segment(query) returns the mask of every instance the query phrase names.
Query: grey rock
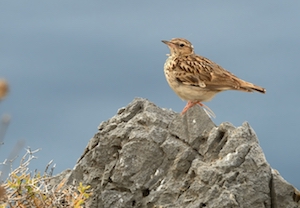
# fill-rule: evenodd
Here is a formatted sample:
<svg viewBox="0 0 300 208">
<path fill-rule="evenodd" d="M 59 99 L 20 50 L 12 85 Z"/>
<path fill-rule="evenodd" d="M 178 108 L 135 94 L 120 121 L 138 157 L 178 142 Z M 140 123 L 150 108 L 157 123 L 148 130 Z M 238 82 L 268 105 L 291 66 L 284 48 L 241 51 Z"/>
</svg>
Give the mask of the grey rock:
<svg viewBox="0 0 300 208">
<path fill-rule="evenodd" d="M 200 107 L 196 106 L 192 108 L 183 116 L 169 110 L 160 108 L 145 99 L 135 98 L 127 107 L 119 109 L 117 115 L 99 125 L 99 130 L 91 140 L 72 171 L 66 175 L 68 183 L 81 182 L 92 187 L 93 195 L 85 206 L 93 208 L 100 207 L 125 208 L 129 207 L 166 208 L 199 208 L 203 207 L 210 208 L 260 208 L 300 207 L 300 192 L 284 180 L 277 171 L 273 170 L 267 162 L 254 131 L 247 122 L 236 128 L 231 124 L 226 122 L 217 127 Z"/>
</svg>

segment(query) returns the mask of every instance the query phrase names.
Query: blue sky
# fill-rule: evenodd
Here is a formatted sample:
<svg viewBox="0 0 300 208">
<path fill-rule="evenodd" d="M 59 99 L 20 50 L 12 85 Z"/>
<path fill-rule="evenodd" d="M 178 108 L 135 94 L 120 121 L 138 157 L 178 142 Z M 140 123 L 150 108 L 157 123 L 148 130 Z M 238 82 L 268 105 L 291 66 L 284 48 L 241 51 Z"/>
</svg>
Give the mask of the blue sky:
<svg viewBox="0 0 300 208">
<path fill-rule="evenodd" d="M 74 166 L 88 142 L 97 131 L 97 125 L 115 115 L 118 109 L 126 105 L 136 97 L 146 98 L 163 108 L 171 108 L 179 113 L 185 105 L 168 86 L 163 73 L 163 66 L 169 49 L 160 41 L 178 37 L 186 38 L 192 42 L 197 53 L 214 61 L 241 78 L 266 88 L 268 94 L 248 93 L 230 91 L 218 94 L 213 100 L 205 104 L 209 106 L 217 116 L 214 122 L 218 125 L 223 122 L 228 121 L 239 127 L 244 121 L 248 121 L 257 134 L 267 159 L 273 168 L 278 170 L 287 181 L 300 188 L 299 174 L 300 170 L 300 141 L 297 131 L 300 125 L 299 94 L 300 86 L 299 82 L 300 72 L 298 63 L 300 51 L 300 2 L 296 1 L 187 1 L 153 1 L 149 2 L 133 1 L 59 1 L 55 0 L 47 2 L 33 1 L 0 1 L 0 78 L 4 78 L 10 83 L 10 93 L 5 101 L 0 103 L 0 115 L 9 114 L 12 119 L 5 137 L 5 144 L 1 147 L 0 156 L 5 159 L 18 140 L 26 140 L 26 145 L 34 149 L 41 148 L 37 160 L 32 161 L 31 168 L 43 171 L 47 163 L 53 159 L 56 164 L 55 173 Z"/>
</svg>

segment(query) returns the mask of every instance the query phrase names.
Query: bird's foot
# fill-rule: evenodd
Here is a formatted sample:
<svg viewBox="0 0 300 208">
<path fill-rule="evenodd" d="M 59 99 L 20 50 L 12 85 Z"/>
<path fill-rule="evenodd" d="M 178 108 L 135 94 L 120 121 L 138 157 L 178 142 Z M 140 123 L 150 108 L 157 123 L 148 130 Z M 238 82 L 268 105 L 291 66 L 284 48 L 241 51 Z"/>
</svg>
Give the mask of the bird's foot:
<svg viewBox="0 0 300 208">
<path fill-rule="evenodd" d="M 200 103 L 196 102 L 188 101 L 188 102 L 184 108 L 181 113 L 181 115 L 184 115 L 188 109 L 194 106 L 195 105 L 201 103 L 199 102 Z"/>
<path fill-rule="evenodd" d="M 204 110 L 210 118 L 216 118 L 216 116 L 214 112 L 207 106 L 200 102 L 198 104 L 202 107 L 203 107 Z"/>
<path fill-rule="evenodd" d="M 187 110 L 197 104 L 201 106 L 210 118 L 212 117 L 215 118 L 216 116 L 212 110 L 210 108 L 199 101 L 196 102 L 188 101 L 187 105 L 186 105 L 181 113 L 181 115 L 185 114 Z"/>
</svg>

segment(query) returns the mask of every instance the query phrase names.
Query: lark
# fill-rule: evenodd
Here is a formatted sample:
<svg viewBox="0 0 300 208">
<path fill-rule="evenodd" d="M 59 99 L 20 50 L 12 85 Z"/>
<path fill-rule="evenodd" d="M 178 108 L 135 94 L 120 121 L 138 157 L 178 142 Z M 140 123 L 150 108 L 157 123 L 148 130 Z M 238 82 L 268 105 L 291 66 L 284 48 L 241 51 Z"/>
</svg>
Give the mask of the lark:
<svg viewBox="0 0 300 208">
<path fill-rule="evenodd" d="M 256 91 L 262 93 L 266 93 L 265 89 L 246 81 L 242 80 L 212 61 L 199 55 L 195 54 L 193 46 L 188 40 L 181 38 L 174 38 L 169 41 L 163 40 L 162 42 L 168 46 L 170 50 L 170 54 L 167 54 L 168 57 L 164 65 L 164 72 L 169 85 L 180 98 L 188 102 L 181 113 L 182 115 L 190 108 L 197 104 L 205 108 L 209 115 L 215 117 L 214 113 L 206 106 L 202 102 L 210 101 L 217 93 L 228 90 L 235 90 L 247 92 L 251 92 Z"/>
</svg>

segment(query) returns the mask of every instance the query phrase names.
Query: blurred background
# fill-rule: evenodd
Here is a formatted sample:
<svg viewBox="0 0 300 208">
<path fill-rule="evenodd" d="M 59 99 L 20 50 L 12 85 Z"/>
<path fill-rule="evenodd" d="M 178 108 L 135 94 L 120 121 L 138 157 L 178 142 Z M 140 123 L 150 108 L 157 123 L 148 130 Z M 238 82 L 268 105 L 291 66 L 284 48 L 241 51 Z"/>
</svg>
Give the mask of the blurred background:
<svg viewBox="0 0 300 208">
<path fill-rule="evenodd" d="M 268 94 L 248 93 L 230 91 L 219 94 L 207 104 L 217 116 L 213 121 L 218 125 L 223 122 L 228 121 L 239 127 L 244 121 L 248 121 L 256 133 L 269 163 L 289 182 L 300 189 L 299 173 L 300 169 L 300 142 L 297 130 L 300 126 L 299 93 L 300 87 L 299 80 L 300 72 L 298 63 L 300 52 L 300 1 L 207 1 L 153 1 L 149 2 L 133 1 L 53 1 L 0 1 L 0 78 L 5 78 L 11 88 L 5 100 L 0 103 L 0 115 L 9 114 L 11 118 L 0 152 L 1 161 L 7 158 L 17 142 L 23 140 L 33 149 L 43 149 L 36 155 L 39 159 L 32 161 L 30 168 L 43 171 L 50 159 L 56 163 L 54 175 L 68 168 L 73 168 L 88 142 L 97 131 L 98 125 L 116 114 L 117 110 L 131 102 L 136 97 L 146 98 L 163 108 L 170 108 L 180 113 L 186 103 L 179 99 L 166 82 L 163 71 L 163 65 L 170 50 L 160 41 L 178 37 L 186 38 L 192 42 L 197 53 L 214 61 L 241 78 L 266 88 Z M 26 151 L 21 149 L 20 156 Z"/>
</svg>

